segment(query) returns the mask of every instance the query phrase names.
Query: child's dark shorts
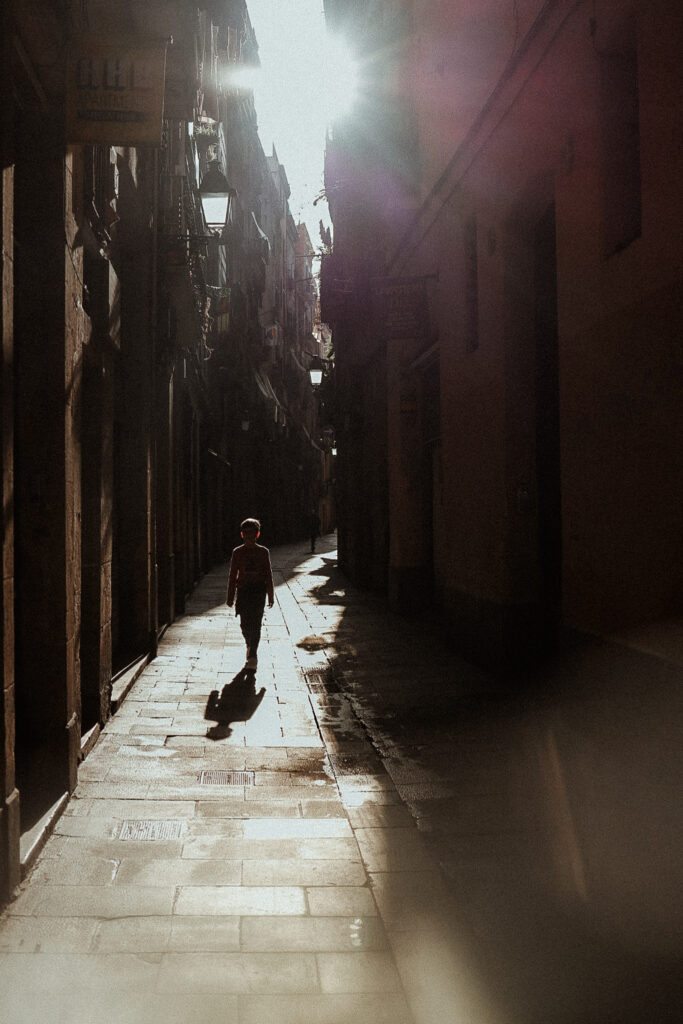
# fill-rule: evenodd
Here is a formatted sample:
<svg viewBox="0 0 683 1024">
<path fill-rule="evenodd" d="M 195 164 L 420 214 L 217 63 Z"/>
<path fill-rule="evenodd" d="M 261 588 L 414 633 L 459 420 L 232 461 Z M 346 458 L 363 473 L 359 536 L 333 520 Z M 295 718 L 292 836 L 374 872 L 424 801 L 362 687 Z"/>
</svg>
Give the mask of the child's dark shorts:
<svg viewBox="0 0 683 1024">
<path fill-rule="evenodd" d="M 242 624 L 260 622 L 264 612 L 267 591 L 264 584 L 256 584 L 242 587 L 238 589 L 235 605 L 235 613 L 242 619 Z"/>
</svg>

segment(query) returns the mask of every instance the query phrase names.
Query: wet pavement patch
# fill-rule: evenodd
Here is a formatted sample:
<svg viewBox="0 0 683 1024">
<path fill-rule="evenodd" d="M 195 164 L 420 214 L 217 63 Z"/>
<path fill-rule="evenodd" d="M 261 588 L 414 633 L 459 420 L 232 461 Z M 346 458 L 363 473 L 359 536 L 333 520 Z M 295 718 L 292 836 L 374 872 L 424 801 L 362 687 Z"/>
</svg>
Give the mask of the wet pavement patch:
<svg viewBox="0 0 683 1024">
<path fill-rule="evenodd" d="M 308 687 L 313 693 L 331 693 L 338 694 L 342 692 L 338 681 L 329 669 L 306 669 L 304 673 Z"/>
<path fill-rule="evenodd" d="M 362 754 L 358 756 L 330 753 L 329 758 L 336 775 L 350 775 L 354 776 L 363 775 L 371 775 L 386 774 L 382 762 L 377 758 L 367 754 Z"/>
<path fill-rule="evenodd" d="M 323 649 L 329 646 L 330 642 L 329 638 L 319 635 L 309 635 L 298 641 L 297 646 L 310 651 Z"/>
</svg>

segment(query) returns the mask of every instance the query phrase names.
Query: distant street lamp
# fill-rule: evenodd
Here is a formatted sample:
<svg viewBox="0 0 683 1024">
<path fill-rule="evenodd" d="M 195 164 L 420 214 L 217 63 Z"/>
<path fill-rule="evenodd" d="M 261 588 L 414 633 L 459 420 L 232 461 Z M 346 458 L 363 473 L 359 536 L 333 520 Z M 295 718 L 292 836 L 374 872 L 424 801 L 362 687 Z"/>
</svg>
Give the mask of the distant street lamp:
<svg viewBox="0 0 683 1024">
<path fill-rule="evenodd" d="M 314 357 L 309 368 L 309 373 L 312 386 L 317 387 L 321 385 L 323 373 L 323 366 L 321 361 L 318 357 Z"/>
</svg>

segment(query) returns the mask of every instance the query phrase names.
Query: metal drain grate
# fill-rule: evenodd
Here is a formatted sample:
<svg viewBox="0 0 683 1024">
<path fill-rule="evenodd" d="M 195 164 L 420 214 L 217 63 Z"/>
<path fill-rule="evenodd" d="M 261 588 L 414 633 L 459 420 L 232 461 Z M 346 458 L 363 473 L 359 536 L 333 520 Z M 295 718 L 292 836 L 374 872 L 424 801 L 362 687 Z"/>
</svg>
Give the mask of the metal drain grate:
<svg viewBox="0 0 683 1024">
<path fill-rule="evenodd" d="M 200 785 L 211 785 L 244 786 L 253 785 L 255 773 L 250 771 L 201 770 L 198 779 Z"/>
<path fill-rule="evenodd" d="M 182 836 L 184 828 L 184 822 L 171 820 L 127 820 L 122 823 L 119 835 L 119 840 L 168 840 L 177 839 Z"/>
<path fill-rule="evenodd" d="M 338 682 L 331 676 L 329 670 L 310 669 L 304 671 L 305 678 L 310 690 L 315 693 L 340 693 L 341 689 Z"/>
</svg>

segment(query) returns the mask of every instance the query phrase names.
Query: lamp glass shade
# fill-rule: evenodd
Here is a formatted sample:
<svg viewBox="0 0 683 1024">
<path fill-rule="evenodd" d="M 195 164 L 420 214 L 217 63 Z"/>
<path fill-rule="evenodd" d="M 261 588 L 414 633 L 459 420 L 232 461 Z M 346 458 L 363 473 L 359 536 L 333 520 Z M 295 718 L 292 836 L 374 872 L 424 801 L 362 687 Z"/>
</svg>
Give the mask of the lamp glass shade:
<svg viewBox="0 0 683 1024">
<path fill-rule="evenodd" d="M 210 193 L 200 192 L 204 216 L 207 226 L 211 230 L 219 230 L 223 228 L 226 222 L 228 210 L 229 198 L 229 193 Z"/>
<path fill-rule="evenodd" d="M 226 223 L 229 208 L 230 198 L 234 191 L 230 186 L 217 161 L 213 161 L 209 165 L 199 185 L 199 189 L 205 221 L 209 230 L 222 230 Z"/>
<path fill-rule="evenodd" d="M 321 385 L 323 372 L 322 369 L 313 367 L 309 369 L 309 373 L 312 386 L 317 386 Z"/>
</svg>

